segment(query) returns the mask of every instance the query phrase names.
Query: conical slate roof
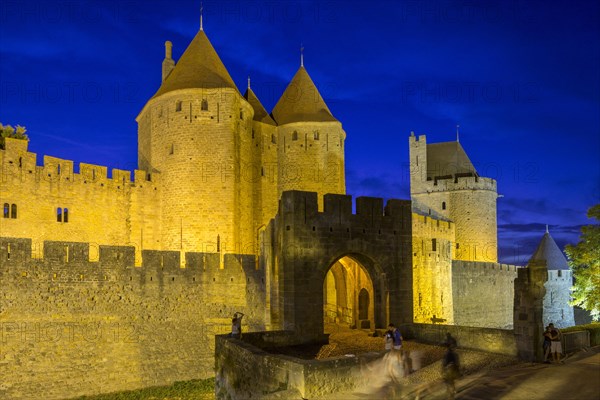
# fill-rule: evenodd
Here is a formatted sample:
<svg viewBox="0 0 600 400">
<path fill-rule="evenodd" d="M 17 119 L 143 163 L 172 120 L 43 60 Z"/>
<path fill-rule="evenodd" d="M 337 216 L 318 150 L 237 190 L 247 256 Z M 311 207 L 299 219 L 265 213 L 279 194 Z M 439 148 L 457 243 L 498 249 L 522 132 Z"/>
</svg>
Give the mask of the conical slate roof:
<svg viewBox="0 0 600 400">
<path fill-rule="evenodd" d="M 224 65 L 203 30 L 200 30 L 189 45 L 174 68 L 153 97 L 154 98 L 171 91 L 190 88 L 233 88 L 237 90 L 236 86 Z"/>
<path fill-rule="evenodd" d="M 437 176 L 452 175 L 459 173 L 471 173 L 476 174 L 476 171 L 468 156 L 458 141 L 447 142 L 427 144 L 427 176 L 432 178 Z"/>
<path fill-rule="evenodd" d="M 249 86 L 246 92 L 245 91 L 244 97 L 250 104 L 254 110 L 254 116 L 253 120 L 271 125 L 276 126 L 275 122 L 267 112 L 263 106 L 260 101 Z"/>
<path fill-rule="evenodd" d="M 314 121 L 318 122 L 337 121 L 332 115 L 312 80 L 303 66 L 301 66 L 289 84 L 272 111 L 272 116 L 278 125 L 296 122 Z"/>
<path fill-rule="evenodd" d="M 529 260 L 529 264 L 536 262 L 546 262 L 547 270 L 568 270 L 569 268 L 567 261 L 563 253 L 548 232 L 546 232 L 533 255 Z"/>
</svg>

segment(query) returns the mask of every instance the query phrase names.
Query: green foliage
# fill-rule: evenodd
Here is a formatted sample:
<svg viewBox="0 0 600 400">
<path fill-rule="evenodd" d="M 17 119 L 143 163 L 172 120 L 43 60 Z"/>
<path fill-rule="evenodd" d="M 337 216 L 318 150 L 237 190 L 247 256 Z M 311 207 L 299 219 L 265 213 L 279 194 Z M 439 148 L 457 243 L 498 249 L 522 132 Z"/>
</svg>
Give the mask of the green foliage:
<svg viewBox="0 0 600 400">
<path fill-rule="evenodd" d="M 214 400 L 214 386 L 215 382 L 214 378 L 204 380 L 193 380 L 180 382 L 176 382 L 170 386 L 155 387 L 142 389 L 133 391 L 127 391 L 108 394 L 95 396 L 82 396 L 76 400 L 167 400 Z"/>
<path fill-rule="evenodd" d="M 570 265 L 573 271 L 574 283 L 572 295 L 573 299 L 571 303 L 584 309 L 590 311 L 592 318 L 596 321 L 600 321 L 600 224 L 599 223 L 582 226 L 580 240 L 577 245 L 567 245 L 566 250 Z M 588 218 L 593 218 L 597 221 L 600 222 L 600 203 L 588 209 Z"/>
<path fill-rule="evenodd" d="M 592 324 L 579 325 L 561 329 L 562 333 L 582 331 L 586 330 L 590 332 L 590 346 L 595 346 L 600 345 L 600 323 L 590 323 Z"/>
<path fill-rule="evenodd" d="M 5 138 L 13 138 L 17 139 L 28 140 L 28 136 L 25 134 L 26 128 L 22 126 L 17 125 L 16 129 L 9 125 L 4 125 L 0 122 L 0 149 L 5 149 Z"/>
</svg>

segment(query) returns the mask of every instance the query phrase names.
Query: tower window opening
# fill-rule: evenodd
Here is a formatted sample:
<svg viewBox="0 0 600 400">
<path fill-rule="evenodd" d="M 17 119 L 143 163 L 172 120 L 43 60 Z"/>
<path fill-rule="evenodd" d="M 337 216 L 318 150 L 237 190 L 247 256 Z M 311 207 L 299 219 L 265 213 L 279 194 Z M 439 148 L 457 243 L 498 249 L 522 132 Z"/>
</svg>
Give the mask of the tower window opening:
<svg viewBox="0 0 600 400">
<path fill-rule="evenodd" d="M 295 130 L 292 134 L 292 140 L 294 141 L 298 140 L 298 132 L 296 131 Z"/>
<path fill-rule="evenodd" d="M 61 175 L 59 174 L 61 174 L 61 166 L 59 163 L 57 166 L 57 174 Z"/>
<path fill-rule="evenodd" d="M 261 167 L 261 176 L 265 176 L 264 167 Z"/>
<path fill-rule="evenodd" d="M 456 248 L 458 251 L 459 247 L 459 243 L 456 243 Z"/>
<path fill-rule="evenodd" d="M 434 239 L 432 239 L 432 251 L 437 251 L 437 241 L 434 237 Z"/>
<path fill-rule="evenodd" d="M 561 277 L 562 275 L 562 271 L 560 270 L 558 270 L 558 277 Z"/>
<path fill-rule="evenodd" d="M 22 168 L 22 157 L 19 157 L 19 168 Z"/>
<path fill-rule="evenodd" d="M 177 101 L 176 104 L 176 112 L 178 112 L 182 111 L 182 101 Z"/>
<path fill-rule="evenodd" d="M 240 113 L 239 116 L 240 120 L 243 120 L 244 119 L 243 114 L 243 110 L 240 109 Z"/>
<path fill-rule="evenodd" d="M 171 144 L 170 149 L 170 153 L 168 154 L 173 155 L 174 153 L 174 144 Z"/>
<path fill-rule="evenodd" d="M 12 204 L 11 207 L 11 217 L 12 219 L 16 219 L 17 217 L 17 206 L 16 204 Z"/>
<path fill-rule="evenodd" d="M 201 103 L 201 111 L 208 111 L 208 101 L 205 99 L 203 99 Z"/>
<path fill-rule="evenodd" d="M 276 138 L 274 134 L 272 134 L 271 137 L 271 142 L 274 144 L 278 143 L 276 142 Z"/>
<path fill-rule="evenodd" d="M 314 131 L 313 134 L 314 140 L 319 140 L 319 131 Z"/>
<path fill-rule="evenodd" d="M 220 252 L 221 243 L 220 242 L 220 235 L 217 235 L 217 252 Z"/>
<path fill-rule="evenodd" d="M 442 210 L 446 210 L 446 202 L 442 202 Z"/>
<path fill-rule="evenodd" d="M 9 218 L 10 214 L 10 205 L 8 203 L 4 203 L 3 210 L 3 217 L 5 218 Z"/>
<path fill-rule="evenodd" d="M 69 213 L 68 208 L 62 208 L 58 207 L 56 212 L 57 220 L 57 222 L 67 223 L 69 218 Z"/>
</svg>

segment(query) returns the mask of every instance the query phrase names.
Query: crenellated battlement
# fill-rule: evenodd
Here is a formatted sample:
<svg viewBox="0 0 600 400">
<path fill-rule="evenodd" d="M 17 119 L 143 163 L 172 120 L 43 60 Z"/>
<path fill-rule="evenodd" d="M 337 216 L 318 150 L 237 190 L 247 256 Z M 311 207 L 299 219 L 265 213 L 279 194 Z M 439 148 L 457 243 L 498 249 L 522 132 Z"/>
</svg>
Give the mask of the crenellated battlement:
<svg viewBox="0 0 600 400">
<path fill-rule="evenodd" d="M 454 175 L 449 175 L 436 177 L 423 183 L 424 186 L 427 192 L 443 192 L 465 190 L 484 190 L 497 191 L 497 184 L 496 180 L 489 178 L 473 176 L 461 176 L 456 174 Z"/>
<path fill-rule="evenodd" d="M 465 261 L 457 260 L 453 260 L 452 263 L 453 268 L 462 269 L 467 272 L 479 271 L 482 272 L 488 271 L 501 272 L 507 272 L 514 275 L 516 278 L 517 271 L 522 267 L 514 265 L 505 264 L 489 262 Z"/>
<path fill-rule="evenodd" d="M 67 281 L 96 281 L 107 280 L 116 281 L 157 282 L 178 281 L 177 277 L 184 278 L 190 282 L 213 282 L 225 284 L 244 283 L 246 277 L 252 277 L 254 283 L 262 276 L 254 255 L 207 253 L 170 251 L 142 250 L 142 267 L 135 267 L 135 248 L 131 246 L 108 246 L 77 242 L 45 241 L 43 245 L 43 258 L 32 260 L 32 239 L 0 237 L 0 273 L 7 277 L 13 273 L 16 278 L 34 278 Z M 90 261 L 93 252 L 98 252 L 97 261 Z M 181 256 L 185 257 L 185 264 L 181 264 Z"/>
<path fill-rule="evenodd" d="M 285 224 L 292 223 L 296 227 L 310 227 L 314 230 L 329 229 L 331 233 L 343 228 L 348 232 L 355 230 L 388 230 L 400 231 L 411 224 L 411 210 L 410 201 L 404 200 L 391 199 L 384 205 L 382 198 L 366 197 L 358 197 L 355 201 L 355 212 L 352 211 L 352 196 L 336 194 L 327 194 L 323 196 L 323 212 L 318 210 L 318 196 L 317 192 L 291 191 L 284 192 L 280 201 L 280 214 L 285 218 Z"/>
<path fill-rule="evenodd" d="M 58 184 L 88 184 L 97 183 L 104 187 L 108 187 L 120 189 L 127 187 L 141 187 L 148 182 L 157 182 L 159 174 L 138 170 L 133 171 L 133 181 L 131 171 L 123 170 L 115 168 L 111 169 L 111 176 L 108 175 L 109 168 L 105 166 L 83 163 L 79 163 L 79 172 L 75 171 L 75 161 L 44 155 L 42 165 L 37 166 L 37 154 L 28 152 L 28 141 L 6 138 L 5 150 L 0 150 L 0 160 L 2 164 L 0 170 L 0 179 L 4 182 L 15 179 L 21 182 L 31 181 L 48 183 L 53 185 Z"/>
<path fill-rule="evenodd" d="M 454 223 L 450 221 L 439 219 L 429 216 L 416 213 L 413 212 L 412 215 L 413 227 L 419 225 L 426 228 L 435 230 L 446 231 L 454 229 Z"/>
</svg>

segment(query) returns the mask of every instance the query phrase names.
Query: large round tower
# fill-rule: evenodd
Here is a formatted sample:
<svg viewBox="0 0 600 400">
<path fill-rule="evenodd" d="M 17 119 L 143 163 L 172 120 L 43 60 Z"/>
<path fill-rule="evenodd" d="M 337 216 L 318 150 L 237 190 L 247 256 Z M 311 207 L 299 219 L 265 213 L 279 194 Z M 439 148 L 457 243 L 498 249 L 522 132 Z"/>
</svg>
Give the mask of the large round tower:
<svg viewBox="0 0 600 400">
<path fill-rule="evenodd" d="M 201 28 L 176 64 L 171 58 L 171 45 L 167 41 L 162 84 L 137 117 L 138 127 L 138 163 L 140 169 L 160 176 L 160 243 L 150 244 L 151 248 L 174 250 L 241 253 L 253 248 L 252 221 L 252 179 L 244 179 L 243 170 L 252 163 L 251 146 L 253 108 L 241 95 L 203 30 Z"/>
<path fill-rule="evenodd" d="M 303 190 L 319 193 L 319 208 L 323 205 L 322 195 L 329 193 L 345 194 L 344 144 L 346 135 L 341 124 L 331 113 L 305 68 L 302 64 L 272 111 L 272 115 L 278 125 L 278 135 L 271 140 L 278 143 L 279 174 L 278 195 L 287 190 Z"/>
</svg>

